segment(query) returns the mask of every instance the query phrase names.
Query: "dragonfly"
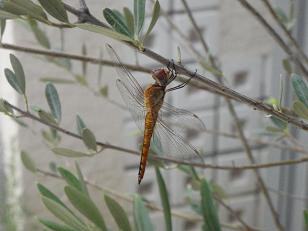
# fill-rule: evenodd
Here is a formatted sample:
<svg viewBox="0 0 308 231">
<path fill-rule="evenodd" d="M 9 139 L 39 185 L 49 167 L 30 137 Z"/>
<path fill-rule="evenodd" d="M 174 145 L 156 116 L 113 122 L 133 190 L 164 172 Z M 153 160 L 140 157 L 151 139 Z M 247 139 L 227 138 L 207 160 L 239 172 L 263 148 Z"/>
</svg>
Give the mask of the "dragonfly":
<svg viewBox="0 0 308 231">
<path fill-rule="evenodd" d="M 122 63 L 118 55 L 110 45 L 106 45 L 108 52 L 114 61 L 118 63 L 117 72 L 120 78 L 116 80 L 117 87 L 121 95 L 137 126 L 143 134 L 143 140 L 142 144 L 138 175 L 138 184 L 140 184 L 144 176 L 147 163 L 148 156 L 150 152 L 150 146 L 158 145 L 160 151 L 159 155 L 184 160 L 193 160 L 197 159 L 203 161 L 201 156 L 197 149 L 186 141 L 182 134 L 185 134 L 186 129 L 188 128 L 198 132 L 205 127 L 203 123 L 198 116 L 186 110 L 177 108 L 169 104 L 164 100 L 167 93 L 184 87 L 189 83 L 190 79 L 174 87 L 169 87 L 172 82 L 176 79 L 177 75 L 175 68 L 170 66 L 158 69 L 152 71 L 152 78 L 156 81 L 143 89 L 136 79 L 126 67 Z"/>
</svg>

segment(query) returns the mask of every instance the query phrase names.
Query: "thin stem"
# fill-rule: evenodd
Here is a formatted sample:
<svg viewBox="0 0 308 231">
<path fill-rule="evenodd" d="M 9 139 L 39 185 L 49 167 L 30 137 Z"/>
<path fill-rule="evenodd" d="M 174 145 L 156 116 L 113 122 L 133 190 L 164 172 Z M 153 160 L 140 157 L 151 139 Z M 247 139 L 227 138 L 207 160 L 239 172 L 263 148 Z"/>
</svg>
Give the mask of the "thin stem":
<svg viewBox="0 0 308 231">
<path fill-rule="evenodd" d="M 304 53 L 302 48 L 301 48 L 296 40 L 292 35 L 291 33 L 281 21 L 278 17 L 272 6 L 268 0 L 262 0 L 271 14 L 273 18 L 274 18 L 276 22 L 283 31 L 290 41 L 295 48 L 299 55 L 301 55 L 305 62 L 308 64 L 308 58 L 305 53 Z"/>
<path fill-rule="evenodd" d="M 86 62 L 103 65 L 115 67 L 120 67 L 121 65 L 115 62 L 103 59 L 97 58 L 78 55 L 60 52 L 44 50 L 20 46 L 15 45 L 6 43 L 0 43 L 0 48 L 5 49 L 18 51 L 28 53 L 40 55 L 43 55 L 51 57 L 60 58 L 66 58 L 79 61 Z M 124 66 L 128 69 L 133 71 L 137 71 L 147 73 L 151 73 L 151 69 L 145 68 L 141 66 L 132 65 L 128 64 L 121 64 Z"/>
<path fill-rule="evenodd" d="M 159 160 L 167 162 L 175 163 L 176 164 L 194 166 L 199 168 L 208 169 L 232 170 L 251 170 L 263 168 L 269 168 L 287 165 L 293 165 L 308 162 L 308 157 L 303 157 L 301 158 L 282 161 L 265 163 L 263 164 L 252 164 L 236 166 L 234 164 L 230 165 L 219 165 L 211 164 L 199 163 L 168 157 L 163 157 L 167 155 L 149 155 L 149 159 L 155 160 Z M 39 122 L 56 130 L 74 138 L 82 140 L 83 138 L 77 134 L 69 131 L 54 124 L 51 124 L 30 113 L 23 110 L 7 102 L 6 102 L 8 106 L 20 113 L 23 116 Z M 111 149 L 123 152 L 125 153 L 139 156 L 141 152 L 125 148 L 107 143 L 100 142 L 96 142 L 98 146 L 100 146 L 106 149 Z"/>
<path fill-rule="evenodd" d="M 257 18 L 257 19 L 264 27 L 275 40 L 286 53 L 290 56 L 292 61 L 299 67 L 304 74 L 304 76 L 307 80 L 308 76 L 308 71 L 305 66 L 298 57 L 295 56 L 290 48 L 281 37 L 275 30 L 265 19 L 250 3 L 245 0 L 237 0 L 239 3 L 253 15 Z"/>
<path fill-rule="evenodd" d="M 233 118 L 236 125 L 236 127 L 238 131 L 239 137 L 245 150 L 247 156 L 251 164 L 255 164 L 255 160 L 253 156 L 251 148 L 248 143 L 246 136 L 244 134 L 241 123 L 233 105 L 231 101 L 227 98 L 225 98 L 229 111 L 231 114 Z M 256 176 L 258 182 L 269 206 L 274 220 L 277 228 L 282 231 L 284 229 L 279 220 L 279 216 L 274 206 L 262 177 L 261 176 L 257 169 L 255 169 L 254 172 Z M 195 20 L 185 0 L 182 0 L 183 3 L 192 24 L 200 39 L 202 44 L 205 51 L 209 56 L 210 62 L 213 67 L 218 70 L 219 70 L 219 68 L 214 59 L 209 52 L 209 48 L 201 33 L 200 29 L 199 29 Z M 223 84 L 223 80 L 220 76 L 216 76 L 216 78 L 220 84 Z"/>
</svg>

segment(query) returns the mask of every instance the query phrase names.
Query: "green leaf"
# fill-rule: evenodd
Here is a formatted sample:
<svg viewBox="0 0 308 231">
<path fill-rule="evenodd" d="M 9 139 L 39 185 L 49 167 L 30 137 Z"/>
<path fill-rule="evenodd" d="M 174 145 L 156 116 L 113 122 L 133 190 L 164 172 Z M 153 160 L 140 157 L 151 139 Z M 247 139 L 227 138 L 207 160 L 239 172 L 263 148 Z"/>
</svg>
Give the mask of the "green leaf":
<svg viewBox="0 0 308 231">
<path fill-rule="evenodd" d="M 308 108 L 306 107 L 305 106 L 301 101 L 295 101 L 293 104 L 293 111 L 300 117 L 304 119 L 308 120 Z"/>
<path fill-rule="evenodd" d="M 48 228 L 55 231 L 73 231 L 75 230 L 65 225 L 59 224 L 49 220 L 45 219 L 43 219 L 39 218 L 39 222 L 41 223 Z"/>
<path fill-rule="evenodd" d="M 133 37 L 135 32 L 133 31 L 135 30 L 134 25 L 134 17 L 132 13 L 129 8 L 125 7 L 124 6 L 123 11 L 125 20 L 129 33 L 130 37 Z"/>
<path fill-rule="evenodd" d="M 144 38 L 145 38 L 150 34 L 156 23 L 159 17 L 160 13 L 160 5 L 158 0 L 156 0 L 154 4 L 152 14 L 152 18 L 146 33 L 145 32 Z"/>
<path fill-rule="evenodd" d="M 62 221 L 66 224 L 72 227 L 74 230 L 79 231 L 84 231 L 89 229 L 78 219 L 66 208 L 61 205 L 53 200 L 43 196 L 42 199 L 42 201 L 46 208 L 56 217 Z"/>
<path fill-rule="evenodd" d="M 70 186 L 65 186 L 64 190 L 68 198 L 74 207 L 91 221 L 98 227 L 103 231 L 107 231 L 107 230 L 104 219 L 93 201 L 87 196 L 81 192 Z"/>
<path fill-rule="evenodd" d="M 101 34 L 114 39 L 122 41 L 126 41 L 134 43 L 134 40 L 128 36 L 125 35 L 117 32 L 110 29 L 98 26 L 91 24 L 84 23 L 82 24 L 73 24 L 76 26 L 81 29 Z"/>
<path fill-rule="evenodd" d="M 279 20 L 282 24 L 286 24 L 288 21 L 288 17 L 284 11 L 279 7 L 275 8 L 274 10 Z"/>
<path fill-rule="evenodd" d="M 166 228 L 165 230 L 168 231 L 172 231 L 172 219 L 170 206 L 168 194 L 167 190 L 166 185 L 160 171 L 158 167 L 155 167 L 156 176 L 159 187 L 160 196 L 163 209 L 164 216 Z"/>
<path fill-rule="evenodd" d="M 308 211 L 306 210 L 305 209 L 303 213 L 304 215 L 304 219 L 306 230 L 308 230 Z"/>
<path fill-rule="evenodd" d="M 16 77 L 18 82 L 18 84 L 23 92 L 25 93 L 26 85 L 25 80 L 25 76 L 24 71 L 22 65 L 18 59 L 17 57 L 12 54 L 10 54 L 10 61 Z"/>
<path fill-rule="evenodd" d="M 68 22 L 68 16 L 63 4 L 61 0 L 52 0 L 54 1 L 46 0 L 38 0 L 39 2 L 46 11 L 55 18 L 59 20 L 60 21 L 64 22 Z"/>
<path fill-rule="evenodd" d="M 18 16 L 14 14 L 12 14 L 8 12 L 1 10 L 0 11 L 0 19 L 14 19 L 18 18 Z"/>
<path fill-rule="evenodd" d="M 52 114 L 57 120 L 58 123 L 60 123 L 61 119 L 61 105 L 58 93 L 56 89 L 52 83 L 48 83 L 46 86 L 45 91 L 45 95 L 49 106 L 51 110 Z"/>
<path fill-rule="evenodd" d="M 8 105 L 6 100 L 0 98 L 0 112 L 2 112 L 6 114 L 7 115 L 14 115 L 13 109 Z"/>
<path fill-rule="evenodd" d="M 210 188 L 206 180 L 204 178 L 201 182 L 201 188 L 200 192 L 201 196 L 201 206 L 204 222 L 204 230 L 218 231 L 222 230 L 221 229 L 217 212 L 217 210 L 214 203 L 212 193 Z"/>
<path fill-rule="evenodd" d="M 109 89 L 107 85 L 106 86 L 102 86 L 99 90 L 100 94 L 105 97 L 108 97 Z"/>
<path fill-rule="evenodd" d="M 67 69 L 65 70 L 71 71 L 72 67 L 71 60 L 67 58 L 58 58 L 50 57 L 46 57 L 47 60 L 62 68 Z"/>
<path fill-rule="evenodd" d="M 271 126 L 267 126 L 266 128 L 266 132 L 267 131 L 271 133 L 283 133 L 284 131 L 285 130 L 275 127 Z"/>
<path fill-rule="evenodd" d="M 138 39 L 141 30 L 143 26 L 145 17 L 145 0 L 134 0 L 134 9 L 135 31 L 135 35 Z"/>
<path fill-rule="evenodd" d="M 23 164 L 26 169 L 34 173 L 37 171 L 36 165 L 35 163 L 29 155 L 29 154 L 24 151 L 21 151 L 21 159 Z"/>
<path fill-rule="evenodd" d="M 287 73 L 290 74 L 292 73 L 292 67 L 288 59 L 284 59 L 282 62 L 284 68 Z"/>
<path fill-rule="evenodd" d="M 6 19 L 1 19 L 1 13 L 0 16 L 0 40 L 1 42 L 6 26 Z"/>
<path fill-rule="evenodd" d="M 23 91 L 22 87 L 17 79 L 17 77 L 14 72 L 13 73 L 10 69 L 6 68 L 4 69 L 6 70 L 4 70 L 6 78 L 8 82 L 19 94 L 24 95 L 24 91 Z"/>
<path fill-rule="evenodd" d="M 135 194 L 133 200 L 133 211 L 135 227 L 137 231 L 154 231 L 154 229 L 152 223 L 151 223 L 148 211 L 139 195 Z"/>
<path fill-rule="evenodd" d="M 38 5 L 29 0 L 2 0 L 0 3 L 0 9 L 7 12 L 20 16 L 21 15 L 29 16 L 39 20 L 45 22 L 48 20 L 46 15 L 42 8 Z"/>
<path fill-rule="evenodd" d="M 75 84 L 76 82 L 72 80 L 69 80 L 61 78 L 46 77 L 40 78 L 40 81 L 48 83 L 46 82 L 50 82 L 56 84 Z"/>
<path fill-rule="evenodd" d="M 75 78 L 78 83 L 84 86 L 87 86 L 88 84 L 86 77 L 82 75 L 77 75 L 79 74 L 73 76 L 75 77 Z"/>
<path fill-rule="evenodd" d="M 36 39 L 40 44 L 42 46 L 48 49 L 50 49 L 50 44 L 49 40 L 47 36 L 41 28 L 39 28 L 38 24 L 35 20 L 31 19 L 29 19 L 29 24 L 34 35 Z"/>
<path fill-rule="evenodd" d="M 82 191 L 82 187 L 80 182 L 76 176 L 68 170 L 64 168 L 60 167 L 59 166 L 58 171 L 63 178 L 66 182 L 69 185 L 75 188 L 80 191 Z"/>
<path fill-rule="evenodd" d="M 40 119 L 44 121 L 45 123 L 53 125 L 57 125 L 57 123 L 53 115 L 49 113 L 44 111 L 45 110 L 40 109 L 38 112 Z"/>
<path fill-rule="evenodd" d="M 274 116 L 271 116 L 270 118 L 273 123 L 279 128 L 283 130 L 287 128 L 287 122 L 282 120 L 281 119 Z"/>
<path fill-rule="evenodd" d="M 82 138 L 84 143 L 88 149 L 95 151 L 97 151 L 97 148 L 96 139 L 93 133 L 87 128 L 86 128 L 82 130 Z"/>
<path fill-rule="evenodd" d="M 62 156 L 73 158 L 85 157 L 89 157 L 91 155 L 82 152 L 76 151 L 69 149 L 65 148 L 61 148 L 57 147 L 59 148 L 53 148 L 52 151 L 56 154 Z"/>
<path fill-rule="evenodd" d="M 117 13 L 108 8 L 106 8 L 103 10 L 103 14 L 106 20 L 114 29 L 116 31 L 122 34 L 130 37 L 131 35 L 127 26 L 123 20 L 123 18 L 122 14 L 120 18 L 119 13 Z"/>
<path fill-rule="evenodd" d="M 88 191 L 87 186 L 82 173 L 79 165 L 76 161 L 75 163 L 75 165 L 77 172 L 79 181 L 81 186 L 81 190 L 85 195 L 89 196 L 89 192 Z"/>
<path fill-rule="evenodd" d="M 38 187 L 39 192 L 42 196 L 51 200 L 52 200 L 65 208 L 72 214 L 75 216 L 73 212 L 59 199 L 56 195 L 47 188 L 41 184 L 37 184 L 37 189 Z"/>
<path fill-rule="evenodd" d="M 118 226 L 119 230 L 127 231 L 131 231 L 131 229 L 128 217 L 127 217 L 126 213 L 119 203 L 117 201 L 106 195 L 104 195 L 105 202 L 109 210 Z"/>
<path fill-rule="evenodd" d="M 293 73 L 291 77 L 292 77 L 292 81 L 293 87 L 298 98 L 307 108 L 308 106 L 308 89 L 306 84 L 302 78 L 302 77 L 298 75 Z"/>
<path fill-rule="evenodd" d="M 82 119 L 78 114 L 76 117 L 77 130 L 79 135 L 82 136 L 82 132 L 86 127 L 86 125 Z"/>
</svg>

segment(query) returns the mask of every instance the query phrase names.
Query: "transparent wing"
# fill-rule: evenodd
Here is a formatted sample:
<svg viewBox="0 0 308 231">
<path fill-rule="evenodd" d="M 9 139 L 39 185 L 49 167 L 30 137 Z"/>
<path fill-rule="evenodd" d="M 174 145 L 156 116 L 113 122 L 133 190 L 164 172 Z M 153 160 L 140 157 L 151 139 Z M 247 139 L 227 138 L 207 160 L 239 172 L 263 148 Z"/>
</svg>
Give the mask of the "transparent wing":
<svg viewBox="0 0 308 231">
<path fill-rule="evenodd" d="M 129 89 L 131 94 L 135 99 L 137 101 L 141 104 L 143 104 L 143 89 L 131 73 L 122 63 L 119 57 L 112 47 L 111 46 L 107 44 L 106 47 L 107 50 L 110 56 L 113 60 L 115 62 L 119 64 L 119 67 L 116 67 L 116 70 L 121 80 L 125 86 Z"/>
</svg>

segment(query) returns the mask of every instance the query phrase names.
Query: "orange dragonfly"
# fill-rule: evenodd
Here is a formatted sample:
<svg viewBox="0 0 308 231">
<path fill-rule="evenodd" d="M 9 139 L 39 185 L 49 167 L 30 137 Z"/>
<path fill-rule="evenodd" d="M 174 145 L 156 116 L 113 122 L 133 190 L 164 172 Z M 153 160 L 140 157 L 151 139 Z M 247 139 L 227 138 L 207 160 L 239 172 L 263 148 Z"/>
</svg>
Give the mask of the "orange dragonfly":
<svg viewBox="0 0 308 231">
<path fill-rule="evenodd" d="M 156 83 L 148 85 L 144 90 L 140 85 L 136 79 L 126 67 L 122 65 L 119 57 L 111 46 L 107 45 L 107 49 L 111 57 L 122 67 L 116 68 L 120 78 L 116 81 L 117 87 L 126 105 L 138 127 L 143 133 L 143 141 L 138 176 L 138 184 L 140 184 L 144 175 L 151 144 L 159 149 L 158 155 L 179 159 L 188 159 L 193 160 L 197 158 L 203 160 L 196 148 L 189 144 L 180 134 L 184 134 L 186 128 L 192 129 L 198 132 L 205 127 L 202 121 L 194 114 L 188 111 L 174 107 L 164 101 L 166 93 L 182 88 L 189 82 L 189 80 L 176 86 L 171 88 L 167 88 L 170 83 L 177 78 L 175 68 L 163 68 L 152 71 L 152 76 Z"/>
</svg>

